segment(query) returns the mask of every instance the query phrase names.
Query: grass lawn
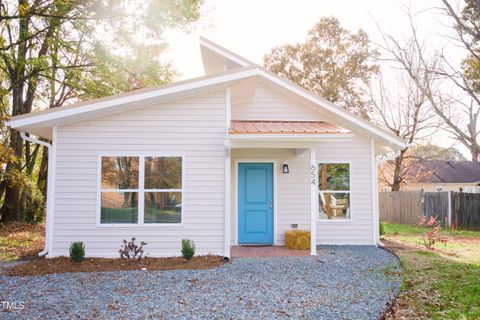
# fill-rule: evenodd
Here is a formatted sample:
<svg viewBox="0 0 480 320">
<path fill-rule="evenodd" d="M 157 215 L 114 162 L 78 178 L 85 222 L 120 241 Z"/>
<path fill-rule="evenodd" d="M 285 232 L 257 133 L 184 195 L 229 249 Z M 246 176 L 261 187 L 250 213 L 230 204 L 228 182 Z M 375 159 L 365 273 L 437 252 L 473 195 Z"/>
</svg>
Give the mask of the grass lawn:
<svg viewBox="0 0 480 320">
<path fill-rule="evenodd" d="M 0 224 L 0 262 L 8 262 L 17 260 L 21 258 L 26 258 L 36 256 L 44 247 L 44 225 L 42 224 L 25 223 L 21 222 L 16 222 L 14 223 Z"/>
<path fill-rule="evenodd" d="M 447 244 L 435 244 L 432 251 L 423 247 L 422 236 L 428 229 L 411 226 L 392 224 L 386 224 L 386 234 L 382 237 L 387 244 L 391 246 L 400 259 L 405 271 L 402 291 L 394 305 L 393 312 L 387 318 L 392 319 L 480 319 L 480 232 L 450 230 L 446 229 L 441 231 L 442 235 L 448 238 Z"/>
</svg>

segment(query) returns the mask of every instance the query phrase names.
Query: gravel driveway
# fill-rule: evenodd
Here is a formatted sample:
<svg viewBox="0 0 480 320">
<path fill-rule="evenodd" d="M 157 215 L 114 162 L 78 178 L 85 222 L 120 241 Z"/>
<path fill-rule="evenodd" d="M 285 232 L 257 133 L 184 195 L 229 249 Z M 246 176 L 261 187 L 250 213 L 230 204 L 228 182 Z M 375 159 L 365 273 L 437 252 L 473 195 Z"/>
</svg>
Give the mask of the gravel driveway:
<svg viewBox="0 0 480 320">
<path fill-rule="evenodd" d="M 384 250 L 368 246 L 320 246 L 318 257 L 246 258 L 238 258 L 218 268 L 209 270 L 135 271 L 61 274 L 31 277 L 10 277 L 0 275 L 0 301 L 26 302 L 24 310 L 6 310 L 0 306 L 0 319 L 82 319 L 86 318 L 109 319 L 253 319 L 303 318 L 308 319 L 375 319 L 379 317 L 386 303 L 397 291 L 401 283 L 400 267 L 396 258 Z"/>
</svg>

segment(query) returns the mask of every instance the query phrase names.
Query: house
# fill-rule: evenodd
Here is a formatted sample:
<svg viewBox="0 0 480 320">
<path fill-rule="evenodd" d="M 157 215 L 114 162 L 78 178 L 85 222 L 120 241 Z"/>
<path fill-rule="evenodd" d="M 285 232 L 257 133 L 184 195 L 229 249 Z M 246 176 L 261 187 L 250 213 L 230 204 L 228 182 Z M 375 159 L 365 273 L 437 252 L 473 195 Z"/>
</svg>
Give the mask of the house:
<svg viewBox="0 0 480 320">
<path fill-rule="evenodd" d="M 431 161 L 424 160 L 417 161 L 409 167 L 406 174 L 407 178 L 405 184 L 401 189 L 405 190 L 444 191 L 459 191 L 460 189 L 465 192 L 480 192 L 480 163 L 471 161 Z"/>
<path fill-rule="evenodd" d="M 378 205 L 376 156 L 405 146 L 403 141 L 323 99 L 273 74 L 216 44 L 200 38 L 201 51 L 206 76 L 15 117 L 7 124 L 20 131 L 24 139 L 47 145 L 49 149 L 49 177 L 45 252 L 50 257 L 67 255 L 70 243 L 77 240 L 85 243 L 87 256 L 116 257 L 122 240 L 134 237 L 148 243 L 146 250 L 151 256 L 179 256 L 181 239 L 188 238 L 195 240 L 198 254 L 216 254 L 229 257 L 232 244 L 283 244 L 285 231 L 298 228 L 311 231 L 312 255 L 316 254 L 315 244 L 377 245 L 378 235 Z M 27 133 L 50 139 L 51 145 L 30 137 Z"/>
</svg>

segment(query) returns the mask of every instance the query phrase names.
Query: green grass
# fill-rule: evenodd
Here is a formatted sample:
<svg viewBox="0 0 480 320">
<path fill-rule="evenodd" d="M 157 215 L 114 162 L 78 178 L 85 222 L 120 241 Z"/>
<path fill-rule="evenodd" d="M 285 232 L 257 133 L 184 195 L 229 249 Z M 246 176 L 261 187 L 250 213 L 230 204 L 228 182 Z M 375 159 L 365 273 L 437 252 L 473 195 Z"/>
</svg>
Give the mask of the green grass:
<svg viewBox="0 0 480 320">
<path fill-rule="evenodd" d="M 480 232 L 451 230 L 442 230 L 441 234 L 449 238 L 447 245 L 436 243 L 433 250 L 427 250 L 422 244 L 422 235 L 430 229 L 396 224 L 386 224 L 386 230 L 385 239 L 405 244 L 409 249 L 396 251 L 405 270 L 402 291 L 397 301 L 404 301 L 395 305 L 397 318 L 403 311 L 407 318 L 412 318 L 435 319 L 480 319 Z"/>
<path fill-rule="evenodd" d="M 403 284 L 400 299 L 406 301 L 410 308 L 415 309 L 420 318 L 437 319 L 480 319 L 480 266 L 476 264 L 464 263 L 451 260 L 432 252 L 418 250 L 416 251 L 403 251 L 398 253 L 405 271 Z"/>
<path fill-rule="evenodd" d="M 424 233 L 430 229 L 428 228 L 420 227 L 413 225 L 394 224 L 390 223 L 385 223 L 385 231 L 387 236 L 390 235 L 420 235 Z M 446 235 L 458 237 L 474 237 L 472 238 L 480 237 L 480 231 L 456 230 L 449 228 L 442 228 L 441 234 Z"/>
</svg>

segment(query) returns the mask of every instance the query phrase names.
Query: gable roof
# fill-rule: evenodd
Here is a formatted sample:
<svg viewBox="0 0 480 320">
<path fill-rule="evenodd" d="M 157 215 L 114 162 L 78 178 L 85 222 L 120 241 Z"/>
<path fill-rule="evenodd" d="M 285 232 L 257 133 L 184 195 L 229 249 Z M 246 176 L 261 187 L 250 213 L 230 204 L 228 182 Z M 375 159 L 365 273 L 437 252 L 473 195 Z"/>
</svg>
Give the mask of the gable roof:
<svg viewBox="0 0 480 320">
<path fill-rule="evenodd" d="M 210 75 L 153 87 L 141 89 L 97 99 L 80 102 L 56 108 L 37 111 L 13 117 L 5 124 L 15 129 L 28 132 L 39 135 L 43 137 L 50 138 L 50 128 L 54 125 L 64 124 L 102 116 L 108 114 L 132 110 L 138 107 L 134 102 L 155 98 L 159 102 L 165 102 L 214 91 L 230 86 L 237 81 L 256 76 L 257 72 L 257 66 L 251 66 L 236 69 L 219 74 Z"/>
<path fill-rule="evenodd" d="M 407 170 L 409 176 L 415 177 L 415 181 L 409 181 L 412 182 L 435 183 L 476 183 L 480 182 L 480 162 L 466 161 L 418 161 Z"/>
<path fill-rule="evenodd" d="M 35 112 L 11 118 L 6 124 L 16 129 L 33 133 L 49 138 L 50 128 L 54 125 L 74 122 L 118 112 L 132 110 L 139 107 L 135 102 L 147 99 L 156 98 L 160 103 L 213 91 L 230 86 L 248 78 L 256 77 L 276 88 L 283 93 L 290 96 L 319 111 L 326 112 L 333 116 L 343 125 L 356 128 L 367 135 L 383 141 L 382 145 L 394 150 L 405 147 L 405 142 L 391 133 L 377 127 L 348 111 L 308 91 L 301 87 L 266 70 L 208 40 L 201 38 L 201 45 L 217 55 L 226 63 L 238 63 L 237 67 L 220 73 L 150 88 L 137 90 L 108 97 L 78 103 L 53 109 Z"/>
<path fill-rule="evenodd" d="M 200 37 L 200 45 L 202 58 L 205 74 L 210 74 L 217 73 L 236 68 L 241 67 L 254 66 L 256 64 L 223 47 L 203 37 Z"/>
</svg>

